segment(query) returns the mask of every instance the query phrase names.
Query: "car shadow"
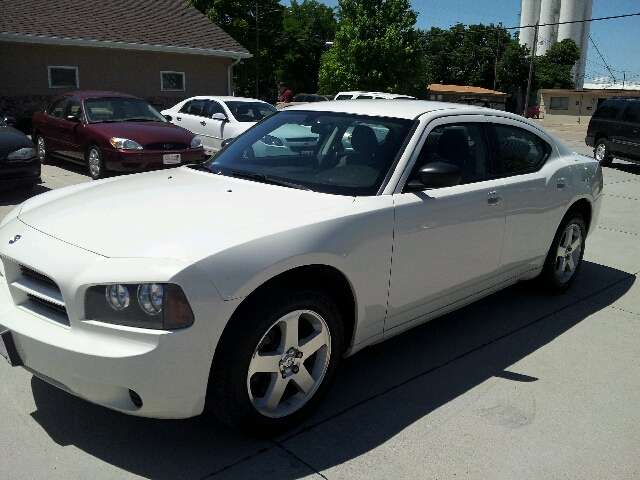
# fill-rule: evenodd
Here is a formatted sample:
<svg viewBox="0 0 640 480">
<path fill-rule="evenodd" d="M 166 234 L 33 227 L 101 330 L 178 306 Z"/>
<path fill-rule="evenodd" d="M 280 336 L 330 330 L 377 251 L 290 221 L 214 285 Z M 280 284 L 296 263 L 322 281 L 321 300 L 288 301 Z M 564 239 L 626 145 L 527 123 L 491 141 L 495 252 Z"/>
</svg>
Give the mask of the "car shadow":
<svg viewBox="0 0 640 480">
<path fill-rule="evenodd" d="M 635 175 L 640 175 L 640 164 L 632 163 L 630 162 L 620 163 L 616 161 L 618 159 L 614 159 L 612 163 L 608 166 L 610 168 L 627 173 Z"/>
<path fill-rule="evenodd" d="M 41 184 L 37 184 L 32 187 L 20 187 L 8 190 L 3 190 L 0 195 L 0 206 L 5 206 L 16 205 L 21 203 L 36 195 L 49 191 L 52 189 Z"/>
<path fill-rule="evenodd" d="M 598 292 L 614 286 L 602 302 L 585 301 L 578 295 L 549 296 L 536 291 L 529 282 L 520 283 L 360 352 L 345 360 L 327 397 L 313 416 L 297 429 L 273 441 L 252 439 L 221 428 L 201 417 L 184 420 L 160 420 L 132 417 L 89 403 L 64 392 L 34 377 L 31 383 L 36 409 L 31 415 L 53 441 L 62 446 L 72 445 L 94 457 L 131 473 L 150 478 L 170 479 L 177 478 L 233 477 L 234 470 L 270 449 L 285 450 L 319 472 L 356 458 L 377 448 L 417 421 L 493 377 L 503 378 L 516 382 L 533 382 L 539 379 L 509 370 L 510 366 L 548 344 L 591 315 L 613 303 L 631 287 L 636 278 L 628 273 L 585 261 L 580 284 L 602 285 Z M 290 469 L 274 471 L 267 468 L 261 478 L 300 478 L 309 473 L 292 473 Z M 504 421 L 520 421 L 512 415 Z M 313 451 L 313 459 L 304 457 Z"/>
</svg>

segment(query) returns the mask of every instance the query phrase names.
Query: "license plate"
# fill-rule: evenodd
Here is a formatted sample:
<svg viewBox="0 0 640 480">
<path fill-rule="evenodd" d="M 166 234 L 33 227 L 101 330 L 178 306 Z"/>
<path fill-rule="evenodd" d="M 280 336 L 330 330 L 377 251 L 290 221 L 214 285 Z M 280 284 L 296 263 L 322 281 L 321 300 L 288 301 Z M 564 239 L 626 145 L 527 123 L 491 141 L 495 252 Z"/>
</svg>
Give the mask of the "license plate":
<svg viewBox="0 0 640 480">
<path fill-rule="evenodd" d="M 166 154 L 164 155 L 163 156 L 163 163 L 166 164 L 180 164 L 181 162 L 181 154 Z"/>
<path fill-rule="evenodd" d="M 24 365 L 15 346 L 11 332 L 4 327 L 0 325 L 0 355 L 8 361 L 10 365 L 15 366 L 19 366 Z"/>
</svg>

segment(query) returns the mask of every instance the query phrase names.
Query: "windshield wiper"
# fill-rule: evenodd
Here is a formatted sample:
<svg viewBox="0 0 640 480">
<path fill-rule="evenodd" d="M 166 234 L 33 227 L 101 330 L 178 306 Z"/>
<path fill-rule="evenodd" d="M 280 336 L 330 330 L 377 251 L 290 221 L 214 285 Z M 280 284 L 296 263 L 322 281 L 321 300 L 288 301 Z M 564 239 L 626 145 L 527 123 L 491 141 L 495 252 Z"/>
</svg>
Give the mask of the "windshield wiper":
<svg viewBox="0 0 640 480">
<path fill-rule="evenodd" d="M 275 185 L 288 187 L 302 190 L 311 191 L 311 189 L 302 185 L 272 178 L 266 176 L 262 174 L 246 172 L 242 171 L 231 171 L 231 175 L 235 177 L 248 179 L 256 181 L 263 183 Z"/>
<path fill-rule="evenodd" d="M 161 120 L 147 118 L 137 117 L 135 118 L 128 118 L 122 121 L 131 122 L 156 122 Z"/>
</svg>

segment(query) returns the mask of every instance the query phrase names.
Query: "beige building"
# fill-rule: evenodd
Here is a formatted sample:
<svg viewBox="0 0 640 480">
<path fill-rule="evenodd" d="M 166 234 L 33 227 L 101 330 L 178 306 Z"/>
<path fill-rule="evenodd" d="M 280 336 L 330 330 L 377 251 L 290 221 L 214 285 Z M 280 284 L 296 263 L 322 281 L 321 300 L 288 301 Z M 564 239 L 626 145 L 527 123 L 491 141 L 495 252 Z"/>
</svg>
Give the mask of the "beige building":
<svg viewBox="0 0 640 480">
<path fill-rule="evenodd" d="M 479 87 L 436 84 L 432 84 L 428 87 L 430 100 L 457 103 L 462 103 L 488 107 L 504 111 L 507 98 L 511 95 L 502 92 L 486 89 Z"/>
<path fill-rule="evenodd" d="M 226 95 L 233 93 L 233 66 L 251 54 L 186 0 L 160 0 L 148 1 L 126 0 L 48 0 L 2 0 L 0 20 L 0 113 L 27 122 L 35 111 L 42 108 L 55 96 L 72 90 L 111 90 L 142 97 L 159 108 L 168 107 L 188 97 L 201 94 Z"/>
<path fill-rule="evenodd" d="M 608 98 L 617 97 L 640 97 L 640 91 L 604 89 L 602 90 L 576 90 L 540 89 L 541 101 L 540 107 L 542 123 L 548 125 L 588 123 L 598 105 Z"/>
</svg>

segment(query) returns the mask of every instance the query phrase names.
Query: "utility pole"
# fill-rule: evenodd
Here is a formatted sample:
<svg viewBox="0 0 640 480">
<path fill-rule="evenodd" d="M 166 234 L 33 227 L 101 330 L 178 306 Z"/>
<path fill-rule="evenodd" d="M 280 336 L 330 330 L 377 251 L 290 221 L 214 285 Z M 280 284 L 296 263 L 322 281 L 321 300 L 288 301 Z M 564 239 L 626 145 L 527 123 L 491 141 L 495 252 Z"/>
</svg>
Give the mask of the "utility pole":
<svg viewBox="0 0 640 480">
<path fill-rule="evenodd" d="M 532 78 L 534 60 L 536 52 L 537 46 L 539 26 L 539 22 L 536 22 L 535 28 L 534 39 L 531 54 L 530 66 L 527 86 L 525 102 L 524 111 L 525 118 L 526 118 L 529 104 L 529 100 Z"/>
<path fill-rule="evenodd" d="M 256 84 L 255 86 L 256 90 L 255 97 L 257 100 L 259 97 L 259 57 L 260 59 L 259 50 L 259 3 L 260 2 L 256 1 L 255 8 L 256 32 Z"/>
<path fill-rule="evenodd" d="M 495 58 L 494 69 L 494 77 L 493 88 L 494 92 L 496 90 L 497 80 L 497 73 L 498 61 L 500 49 L 500 29 L 502 28 L 502 24 L 500 21 L 499 25 L 499 29 L 497 31 L 497 49 Z"/>
</svg>

